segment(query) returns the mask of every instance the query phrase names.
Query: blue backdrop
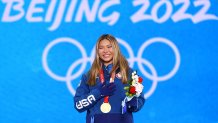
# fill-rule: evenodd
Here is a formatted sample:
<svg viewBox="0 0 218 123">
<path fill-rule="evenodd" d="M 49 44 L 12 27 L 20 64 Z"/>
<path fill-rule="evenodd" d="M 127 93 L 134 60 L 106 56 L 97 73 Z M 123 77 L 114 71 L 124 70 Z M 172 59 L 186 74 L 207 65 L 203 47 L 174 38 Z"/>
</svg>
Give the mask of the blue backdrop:
<svg viewBox="0 0 218 123">
<path fill-rule="evenodd" d="M 218 92 L 218 81 L 217 77 L 218 73 L 217 43 L 218 27 L 218 0 L 152 0 L 134 0 L 130 1 L 118 0 L 29 0 L 1 0 L 0 3 L 0 111 L 0 123 L 45 123 L 49 122 L 54 123 L 85 123 L 85 113 L 78 113 L 73 106 L 73 97 L 76 88 L 80 80 L 81 74 L 87 72 L 93 59 L 93 49 L 96 41 L 101 34 L 108 33 L 114 35 L 119 41 L 122 51 L 128 60 L 130 64 L 144 79 L 144 96 L 147 100 L 141 111 L 134 114 L 135 123 L 218 123 L 218 100 L 217 96 Z"/>
</svg>

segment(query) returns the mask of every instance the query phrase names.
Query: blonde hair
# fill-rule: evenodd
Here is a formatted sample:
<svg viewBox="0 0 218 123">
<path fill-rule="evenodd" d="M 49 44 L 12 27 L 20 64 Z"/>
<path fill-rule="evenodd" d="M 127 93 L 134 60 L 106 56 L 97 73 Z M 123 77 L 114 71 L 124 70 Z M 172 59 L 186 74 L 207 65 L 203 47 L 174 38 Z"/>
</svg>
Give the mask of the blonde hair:
<svg viewBox="0 0 218 123">
<path fill-rule="evenodd" d="M 118 67 L 122 76 L 122 83 L 127 83 L 129 71 L 129 67 L 128 62 L 124 56 L 122 54 L 120 50 L 120 48 L 117 41 L 114 36 L 107 34 L 103 34 L 105 35 L 100 36 L 98 40 L 97 41 L 95 49 L 96 53 L 95 58 L 92 64 L 91 68 L 88 73 L 88 84 L 92 86 L 96 84 L 96 77 L 99 75 L 102 64 L 102 62 L 99 56 L 98 51 L 99 45 L 102 40 L 107 39 L 111 44 L 114 51 L 113 62 L 113 67 L 110 74 L 113 72 L 115 72 Z"/>
</svg>

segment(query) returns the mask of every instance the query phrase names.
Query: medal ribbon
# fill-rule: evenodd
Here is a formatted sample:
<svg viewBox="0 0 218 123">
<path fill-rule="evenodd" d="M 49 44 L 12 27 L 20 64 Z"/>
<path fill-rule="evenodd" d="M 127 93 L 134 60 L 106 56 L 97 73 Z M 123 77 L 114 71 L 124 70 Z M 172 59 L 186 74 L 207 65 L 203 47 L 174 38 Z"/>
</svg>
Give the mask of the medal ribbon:
<svg viewBox="0 0 218 123">
<path fill-rule="evenodd" d="M 104 73 L 102 68 L 100 71 L 100 80 L 102 84 L 103 84 L 105 80 L 104 77 Z M 113 83 L 114 81 L 115 76 L 115 72 L 116 71 L 112 72 L 110 79 L 110 83 Z M 109 96 L 105 96 L 107 97 L 104 97 L 104 103 L 108 103 L 109 101 Z"/>
</svg>

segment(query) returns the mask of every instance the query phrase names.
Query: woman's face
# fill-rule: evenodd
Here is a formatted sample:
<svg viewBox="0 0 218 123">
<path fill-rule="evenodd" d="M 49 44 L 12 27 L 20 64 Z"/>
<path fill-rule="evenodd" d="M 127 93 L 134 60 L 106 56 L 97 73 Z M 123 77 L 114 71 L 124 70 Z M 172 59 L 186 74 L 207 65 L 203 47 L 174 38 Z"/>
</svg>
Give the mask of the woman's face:
<svg viewBox="0 0 218 123">
<path fill-rule="evenodd" d="M 101 60 L 103 61 L 104 65 L 106 65 L 106 66 L 112 63 L 113 61 L 113 59 L 114 53 L 112 45 L 109 40 L 105 39 L 104 39 L 100 41 L 98 48 L 98 53 Z"/>
</svg>

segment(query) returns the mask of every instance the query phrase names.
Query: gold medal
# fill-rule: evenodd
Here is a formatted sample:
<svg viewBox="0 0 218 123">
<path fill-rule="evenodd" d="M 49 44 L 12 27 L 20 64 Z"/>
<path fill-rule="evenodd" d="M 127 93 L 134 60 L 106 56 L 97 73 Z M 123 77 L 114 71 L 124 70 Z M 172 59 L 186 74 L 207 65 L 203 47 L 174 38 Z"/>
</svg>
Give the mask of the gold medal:
<svg viewBox="0 0 218 123">
<path fill-rule="evenodd" d="M 111 110 L 111 105 L 109 103 L 109 96 L 105 96 L 107 97 L 104 97 L 104 101 L 102 105 L 100 106 L 100 110 L 104 113 L 109 113 Z M 103 69 L 101 69 L 100 72 L 100 79 L 101 83 L 104 83 L 104 78 Z M 114 73 L 113 71 L 110 79 L 110 83 L 114 82 L 115 75 L 115 71 Z"/>
<path fill-rule="evenodd" d="M 103 103 L 100 108 L 103 113 L 107 113 L 110 112 L 111 108 L 111 105 L 108 103 L 103 102 Z"/>
</svg>

